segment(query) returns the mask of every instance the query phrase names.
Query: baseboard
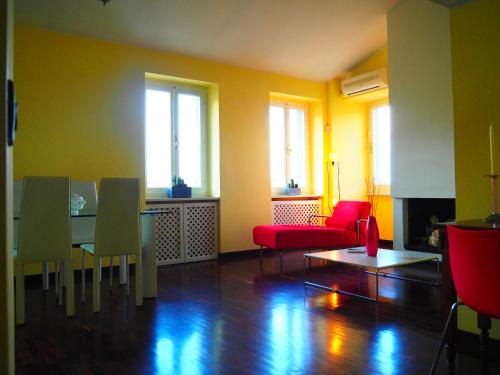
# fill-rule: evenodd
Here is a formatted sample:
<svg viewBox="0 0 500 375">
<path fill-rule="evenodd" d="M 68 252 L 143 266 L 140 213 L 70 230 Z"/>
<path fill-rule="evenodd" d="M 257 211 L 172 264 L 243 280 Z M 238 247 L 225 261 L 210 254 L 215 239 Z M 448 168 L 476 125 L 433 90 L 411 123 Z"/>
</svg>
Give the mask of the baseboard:
<svg viewBox="0 0 500 375">
<path fill-rule="evenodd" d="M 220 253 L 219 253 L 218 257 L 219 261 L 229 261 L 239 259 L 243 259 L 252 258 L 258 256 L 259 256 L 260 249 L 250 249 L 246 250 L 241 250 L 232 252 Z M 273 250 L 266 248 L 263 249 L 263 254 L 271 253 Z"/>
<path fill-rule="evenodd" d="M 379 243 L 380 248 L 387 249 L 393 249 L 393 241 L 391 240 L 385 240 L 381 239 L 380 238 Z"/>
<path fill-rule="evenodd" d="M 461 330 L 457 330 L 457 352 L 463 353 L 479 358 L 480 354 L 480 344 L 479 335 L 477 334 Z M 489 360 L 496 363 L 500 363 L 500 358 L 498 354 L 500 351 L 500 340 L 496 339 L 490 337 L 488 344 L 488 356 Z"/>
</svg>

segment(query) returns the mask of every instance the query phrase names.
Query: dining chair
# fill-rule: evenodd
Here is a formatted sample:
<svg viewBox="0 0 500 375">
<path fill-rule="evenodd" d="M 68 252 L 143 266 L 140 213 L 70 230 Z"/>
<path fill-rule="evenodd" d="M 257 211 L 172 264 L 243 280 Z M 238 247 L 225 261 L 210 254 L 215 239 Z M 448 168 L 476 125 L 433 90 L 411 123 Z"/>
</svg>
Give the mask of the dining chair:
<svg viewBox="0 0 500 375">
<path fill-rule="evenodd" d="M 72 217 L 72 242 L 73 246 L 80 246 L 81 244 L 92 243 L 94 242 L 95 227 L 96 218 L 95 217 Z M 71 180 L 71 192 L 82 196 L 86 202 L 82 210 L 79 211 L 82 213 L 95 213 L 97 209 L 97 198 L 96 181 L 85 181 Z M 81 268 L 81 282 L 83 286 L 85 283 L 85 269 Z M 82 285 L 81 292 L 81 301 L 85 303 L 85 289 Z M 82 248 L 81 253 L 82 260 L 80 264 L 85 265 L 85 253 Z M 99 272 L 100 280 L 102 277 L 102 267 L 99 267 Z"/>
<path fill-rule="evenodd" d="M 110 256 L 110 283 L 112 278 L 112 256 L 131 255 L 135 258 L 135 285 L 136 305 L 142 305 L 143 296 L 142 289 L 142 276 L 139 210 L 140 188 L 140 180 L 135 178 L 102 178 L 100 184 L 99 195 L 97 209 L 94 243 L 82 244 L 81 247 L 84 251 L 93 256 L 93 312 L 100 312 L 100 287 L 98 271 L 101 257 Z M 129 290 L 128 263 L 127 265 L 127 295 Z"/>
<path fill-rule="evenodd" d="M 72 260 L 70 207 L 70 177 L 24 177 L 23 181 L 22 196 L 20 208 L 19 235 L 15 258 L 16 268 L 15 272 L 16 280 L 16 324 L 23 324 L 25 320 L 25 300 L 24 265 L 28 263 L 35 263 L 53 261 L 63 261 L 67 270 L 66 277 L 66 307 L 68 316 L 74 316 L 74 284 Z M 59 300 L 62 304 L 62 297 L 59 293 Z"/>
<path fill-rule="evenodd" d="M 81 244 L 94 242 L 95 224 L 95 217 L 86 217 L 76 218 L 77 217 L 71 219 L 72 229 L 72 244 L 78 246 Z M 97 200 L 96 181 L 83 181 L 71 180 L 71 192 L 82 196 L 86 202 L 84 208 L 79 212 L 83 213 L 87 212 L 91 213 L 95 213 L 97 209 Z"/>
<path fill-rule="evenodd" d="M 442 335 L 438 351 L 435 357 L 430 373 L 434 375 L 451 320 L 459 305 L 465 305 L 477 312 L 478 316 L 478 327 L 480 331 L 481 358 L 481 373 L 486 375 L 488 366 L 487 359 L 487 348 L 489 337 L 488 331 L 491 327 L 491 318 L 500 319 L 500 279 L 498 275 L 500 268 L 500 230 L 465 230 L 449 225 L 447 229 L 449 245 L 449 254 L 452 277 L 460 301 L 453 304 L 444 329 Z"/>
<path fill-rule="evenodd" d="M 21 179 L 14 182 L 13 195 L 14 196 L 13 207 L 14 217 L 20 217 L 20 212 L 22 193 L 22 188 L 23 184 Z M 48 262 L 42 262 L 42 290 L 49 290 L 49 269 Z M 14 220 L 13 226 L 14 228 L 14 237 L 13 239 L 14 249 L 17 249 L 18 236 L 19 230 L 19 220 Z M 56 297 L 58 289 L 56 286 Z"/>
</svg>

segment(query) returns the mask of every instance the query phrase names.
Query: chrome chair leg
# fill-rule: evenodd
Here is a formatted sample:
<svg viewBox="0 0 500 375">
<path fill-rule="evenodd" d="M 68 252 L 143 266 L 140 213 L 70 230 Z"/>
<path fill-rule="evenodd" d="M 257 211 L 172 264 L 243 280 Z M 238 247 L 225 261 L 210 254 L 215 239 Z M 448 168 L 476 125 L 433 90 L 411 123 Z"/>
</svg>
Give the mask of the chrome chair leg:
<svg viewBox="0 0 500 375">
<path fill-rule="evenodd" d="M 452 305 L 452 306 L 442 334 L 441 337 L 439 347 L 433 362 L 432 367 L 429 373 L 429 375 L 433 375 L 435 373 L 443 347 L 445 342 L 448 329 L 453 316 L 456 312 L 459 305 L 463 305 L 463 303 L 461 302 L 457 302 Z"/>
</svg>

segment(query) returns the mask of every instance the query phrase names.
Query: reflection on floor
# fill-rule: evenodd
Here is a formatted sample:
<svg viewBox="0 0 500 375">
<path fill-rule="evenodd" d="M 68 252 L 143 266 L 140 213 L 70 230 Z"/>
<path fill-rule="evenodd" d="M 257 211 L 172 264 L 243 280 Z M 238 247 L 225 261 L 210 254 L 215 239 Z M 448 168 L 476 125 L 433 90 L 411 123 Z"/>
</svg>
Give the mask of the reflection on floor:
<svg viewBox="0 0 500 375">
<path fill-rule="evenodd" d="M 103 283 L 102 313 L 91 313 L 91 302 L 78 305 L 74 319 L 67 319 L 63 308 L 56 306 L 54 291 L 42 292 L 38 280 L 28 283 L 26 325 L 16 329 L 17 374 L 324 374 L 426 374 L 431 364 L 441 327 L 438 311 L 439 288 L 390 279 L 381 280 L 380 289 L 382 301 L 379 305 L 345 296 L 304 287 L 301 276 L 302 257 L 299 252 L 285 257 L 285 266 L 294 279 L 278 278 L 278 258 L 266 257 L 262 277 L 257 257 L 244 257 L 222 262 L 208 262 L 163 268 L 159 270 L 159 298 L 146 300 L 143 307 L 136 310 L 133 297 L 127 300 L 124 287 L 114 283 L 112 294 L 105 292 L 108 283 Z M 360 279 L 362 293 L 373 293 L 373 276 L 361 274 L 354 269 L 343 266 L 320 268 L 317 263 L 309 275 L 348 290 L 358 291 Z M 475 373 L 478 365 L 476 359 L 458 356 L 459 374 Z M 435 267 L 429 264 L 416 272 L 431 274 Z M 87 301 L 91 301 L 91 278 L 89 273 L 87 289 Z M 440 368 L 441 373 L 445 373 L 444 359 Z"/>
</svg>

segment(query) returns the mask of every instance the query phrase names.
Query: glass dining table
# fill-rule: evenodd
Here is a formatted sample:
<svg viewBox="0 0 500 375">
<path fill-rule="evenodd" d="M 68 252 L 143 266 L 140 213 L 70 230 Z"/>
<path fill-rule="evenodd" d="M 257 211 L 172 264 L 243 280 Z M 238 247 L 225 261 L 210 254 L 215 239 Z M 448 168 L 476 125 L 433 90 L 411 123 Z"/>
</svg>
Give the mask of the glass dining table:
<svg viewBox="0 0 500 375">
<path fill-rule="evenodd" d="M 154 209 L 156 210 L 145 210 L 140 212 L 141 224 L 141 240 L 142 260 L 143 294 L 143 298 L 157 298 L 157 269 L 156 246 L 156 231 L 154 217 L 156 215 L 168 215 L 172 214 L 171 210 Z M 82 209 L 77 212 L 71 212 L 71 218 L 72 224 L 77 223 L 77 221 L 86 218 L 90 218 L 95 220 L 96 214 L 96 210 L 88 209 Z M 120 284 L 127 284 L 127 274 L 126 270 L 127 264 L 127 255 L 120 256 L 119 272 Z M 44 289 L 48 286 L 48 278 L 49 276 L 48 267 L 45 263 L 42 269 Z M 14 222 L 20 222 L 20 212 L 14 212 Z M 77 241 L 73 241 L 73 246 L 81 245 Z"/>
</svg>

